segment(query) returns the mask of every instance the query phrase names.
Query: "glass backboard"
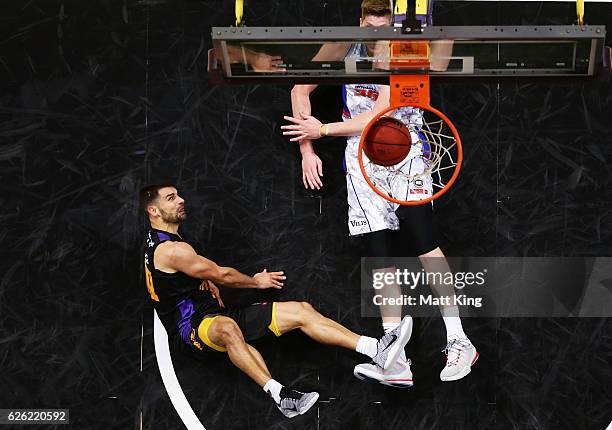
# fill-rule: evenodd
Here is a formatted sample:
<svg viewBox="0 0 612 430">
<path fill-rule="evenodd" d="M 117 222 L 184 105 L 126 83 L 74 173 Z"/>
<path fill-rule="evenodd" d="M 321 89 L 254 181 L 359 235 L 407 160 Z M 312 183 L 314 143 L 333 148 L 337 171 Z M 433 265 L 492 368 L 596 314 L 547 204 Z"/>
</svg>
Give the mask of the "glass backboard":
<svg viewBox="0 0 612 430">
<path fill-rule="evenodd" d="M 604 57 L 605 27 L 601 26 L 468 26 L 426 27 L 422 34 L 402 34 L 400 27 L 246 27 L 212 28 L 214 49 L 209 62 L 209 71 L 223 81 L 277 81 L 306 82 L 384 80 L 390 75 L 427 73 L 434 79 L 438 77 L 452 78 L 463 77 L 525 77 L 529 78 L 552 77 L 569 77 L 584 78 L 596 76 L 605 65 Z"/>
</svg>

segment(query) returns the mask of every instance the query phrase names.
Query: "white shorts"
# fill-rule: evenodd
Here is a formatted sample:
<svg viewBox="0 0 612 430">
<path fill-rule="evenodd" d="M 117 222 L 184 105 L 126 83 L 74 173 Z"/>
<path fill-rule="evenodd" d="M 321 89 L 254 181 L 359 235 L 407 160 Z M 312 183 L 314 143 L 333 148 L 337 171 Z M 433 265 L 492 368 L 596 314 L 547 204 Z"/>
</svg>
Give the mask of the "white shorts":
<svg viewBox="0 0 612 430">
<path fill-rule="evenodd" d="M 400 205 L 389 201 L 375 193 L 366 181 L 359 167 L 356 157 L 346 158 L 347 170 L 348 222 L 349 231 L 351 236 L 387 229 L 394 230 L 399 230 L 399 219 L 394 212 Z M 397 172 L 377 166 L 364 161 L 369 178 L 380 191 L 393 198 L 406 201 L 415 201 L 429 198 L 433 193 L 432 179 L 430 175 L 425 175 L 410 179 L 405 175 L 413 176 L 423 173 L 427 167 L 426 162 L 420 155 L 405 160 L 393 167 Z M 347 155 L 351 155 L 347 146 Z M 405 174 L 398 174 L 397 170 L 398 170 Z"/>
</svg>

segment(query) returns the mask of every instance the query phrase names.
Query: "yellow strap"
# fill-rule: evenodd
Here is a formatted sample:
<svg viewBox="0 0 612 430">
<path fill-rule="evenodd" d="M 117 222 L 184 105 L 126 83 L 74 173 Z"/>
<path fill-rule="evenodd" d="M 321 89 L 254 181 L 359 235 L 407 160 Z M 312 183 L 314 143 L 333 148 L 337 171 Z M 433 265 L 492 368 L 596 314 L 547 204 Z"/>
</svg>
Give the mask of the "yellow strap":
<svg viewBox="0 0 612 430">
<path fill-rule="evenodd" d="M 211 341 L 208 335 L 208 331 L 211 325 L 218 316 L 213 316 L 215 317 L 210 317 L 204 318 L 198 327 L 198 335 L 203 342 L 208 346 L 213 349 L 220 352 L 226 352 L 226 348 L 218 345 Z"/>
<path fill-rule="evenodd" d="M 277 324 L 276 317 L 276 311 L 275 306 L 276 308 L 276 302 L 272 302 L 272 314 L 271 321 L 268 327 L 277 337 L 281 336 L 282 334 L 279 329 Z"/>
<path fill-rule="evenodd" d="M 416 0 L 415 9 L 416 7 L 415 13 L 418 15 L 426 15 L 428 12 L 428 0 Z M 399 15 L 407 13 L 407 0 L 396 0 L 394 11 L 394 14 Z"/>
<path fill-rule="evenodd" d="M 401 15 L 406 13 L 407 9 L 407 0 L 396 0 L 395 5 L 394 14 L 397 15 Z"/>
<path fill-rule="evenodd" d="M 428 0 L 416 0 L 416 14 L 419 15 L 427 15 L 428 11 Z"/>
<path fill-rule="evenodd" d="M 583 25 L 584 23 L 584 0 L 576 0 L 576 8 L 578 25 Z"/>
<path fill-rule="evenodd" d="M 235 0 L 235 8 L 236 22 L 236 26 L 242 26 L 243 24 L 243 12 L 244 0 Z"/>
</svg>

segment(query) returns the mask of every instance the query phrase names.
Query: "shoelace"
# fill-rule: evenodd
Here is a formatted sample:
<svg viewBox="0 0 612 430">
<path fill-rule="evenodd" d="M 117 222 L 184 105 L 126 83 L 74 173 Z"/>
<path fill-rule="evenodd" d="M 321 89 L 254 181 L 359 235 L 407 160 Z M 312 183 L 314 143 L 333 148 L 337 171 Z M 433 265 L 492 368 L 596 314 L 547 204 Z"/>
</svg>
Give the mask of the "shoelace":
<svg viewBox="0 0 612 430">
<path fill-rule="evenodd" d="M 447 356 L 447 366 L 452 365 L 457 365 L 460 357 L 462 349 L 466 347 L 470 346 L 470 343 L 464 340 L 460 339 L 452 339 L 441 352 L 445 353 Z M 457 356 L 454 357 L 449 354 L 453 353 Z"/>
</svg>

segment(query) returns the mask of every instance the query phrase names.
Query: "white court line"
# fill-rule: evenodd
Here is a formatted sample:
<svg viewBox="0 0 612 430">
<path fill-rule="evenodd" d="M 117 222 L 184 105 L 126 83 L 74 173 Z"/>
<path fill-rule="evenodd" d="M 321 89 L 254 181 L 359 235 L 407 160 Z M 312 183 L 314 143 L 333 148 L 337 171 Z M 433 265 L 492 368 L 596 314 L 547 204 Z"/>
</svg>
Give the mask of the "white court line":
<svg viewBox="0 0 612 430">
<path fill-rule="evenodd" d="M 194 412 L 185 395 L 176 376 L 171 357 L 167 333 L 157 313 L 154 309 L 154 340 L 156 357 L 159 369 L 165 388 L 174 407 L 179 416 L 188 430 L 206 430 L 202 423 Z"/>
</svg>

